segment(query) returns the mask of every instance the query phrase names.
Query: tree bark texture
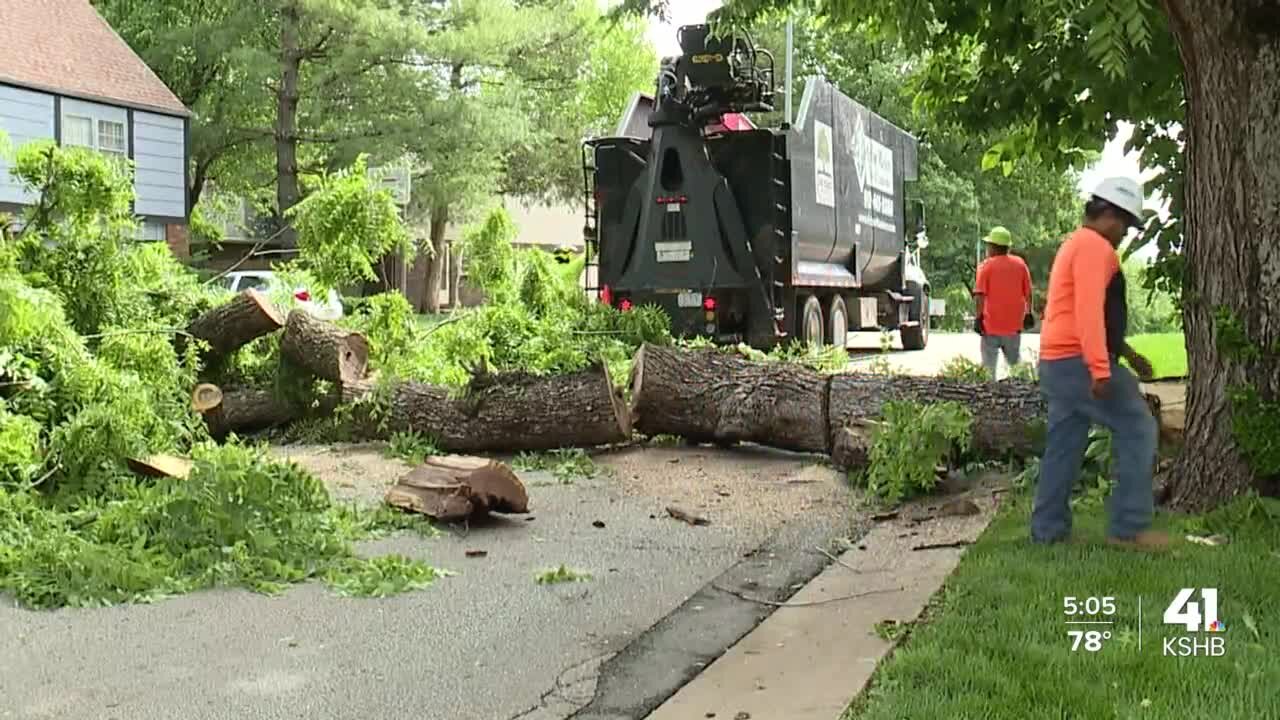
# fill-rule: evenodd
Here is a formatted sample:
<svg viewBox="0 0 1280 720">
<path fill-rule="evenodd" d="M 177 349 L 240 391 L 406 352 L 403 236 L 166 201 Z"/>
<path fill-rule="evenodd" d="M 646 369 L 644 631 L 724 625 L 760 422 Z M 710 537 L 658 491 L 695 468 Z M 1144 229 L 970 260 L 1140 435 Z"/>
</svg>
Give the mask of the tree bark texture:
<svg viewBox="0 0 1280 720">
<path fill-rule="evenodd" d="M 215 406 L 202 412 L 211 436 L 217 440 L 222 440 L 232 433 L 240 434 L 256 432 L 282 426 L 301 418 L 304 414 L 304 409 L 279 397 L 274 391 L 266 389 L 241 388 L 222 390 L 221 401 Z"/>
<path fill-rule="evenodd" d="M 298 173 L 298 139 L 297 120 L 300 97 L 300 79 L 303 50 L 301 46 L 301 14 L 296 2 L 285 2 L 279 13 L 280 20 L 279 77 L 276 92 L 276 122 L 275 133 L 277 188 L 277 210 L 281 218 L 286 217 L 285 213 L 300 200 Z M 282 245 L 287 248 L 296 247 L 296 232 L 289 226 L 281 234 Z"/>
<path fill-rule="evenodd" d="M 303 310 L 293 310 L 288 316 L 281 344 L 281 354 L 289 362 L 307 370 L 317 377 L 334 382 L 349 384 L 364 378 L 367 371 L 369 348 L 368 342 L 361 334 L 352 332 L 311 316 Z"/>
<path fill-rule="evenodd" d="M 591 447 L 629 441 L 632 431 L 625 403 L 610 381 L 603 365 L 575 373 L 549 376 L 533 376 L 521 374 L 477 375 L 462 392 L 415 382 L 405 382 L 375 393 L 374 402 L 357 405 L 356 422 L 362 432 L 371 437 L 386 437 L 395 432 L 415 432 L 431 438 L 438 447 L 450 452 L 539 451 L 570 447 Z M 344 400 L 351 402 L 374 390 L 368 380 L 343 389 Z"/>
<path fill-rule="evenodd" d="M 446 263 L 444 259 L 449 251 L 446 235 L 449 218 L 449 209 L 447 205 L 437 204 L 431 209 L 429 228 L 429 240 L 432 252 L 423 252 L 419 261 L 425 263 L 425 287 L 421 310 L 429 314 L 437 314 L 441 308 L 439 298 L 443 277 L 443 270 Z"/>
<path fill-rule="evenodd" d="M 1009 380 L 993 384 L 988 383 L 972 384 L 926 377 L 894 376 L 871 374 L 840 374 L 831 377 L 828 401 L 828 420 L 833 440 L 841 429 L 862 427 L 879 418 L 886 401 L 911 401 L 923 404 L 955 402 L 968 408 L 973 418 L 971 429 L 973 451 L 984 457 L 1028 456 L 1039 452 L 1043 440 L 1046 406 L 1035 383 Z"/>
<path fill-rule="evenodd" d="M 387 504 L 444 521 L 457 521 L 491 513 L 512 514 L 525 514 L 529 508 L 526 488 L 508 465 L 490 459 L 455 455 L 428 458 L 424 464 L 405 475 L 387 491 L 385 498 Z"/>
<path fill-rule="evenodd" d="M 1280 6 L 1272 0 L 1162 0 L 1183 64 L 1187 110 L 1184 131 L 1187 172 L 1185 184 L 1183 318 L 1188 341 L 1189 376 L 1184 451 L 1169 477 L 1170 504 L 1185 510 L 1203 510 L 1236 496 L 1261 480 L 1237 442 L 1234 432 L 1233 390 L 1251 386 L 1265 401 L 1280 401 L 1280 314 L 1274 302 L 1280 295 L 1280 121 Z M 1223 309 L 1239 322 L 1256 353 L 1252 358 L 1220 347 L 1229 327 L 1216 319 Z"/>
<path fill-rule="evenodd" d="M 735 354 L 708 349 L 694 351 L 647 345 L 638 350 L 632 369 L 632 415 L 637 431 L 645 435 L 675 435 L 697 442 L 753 442 L 788 450 L 825 453 L 829 450 L 825 407 L 827 378 L 814 371 L 795 364 L 753 362 Z"/>
<path fill-rule="evenodd" d="M 206 341 L 211 348 L 207 354 L 211 357 L 223 357 L 258 338 L 280 330 L 284 323 L 278 312 L 266 296 L 254 289 L 247 289 L 226 304 L 209 310 L 199 316 L 188 325 L 187 333 L 196 338 Z"/>
<path fill-rule="evenodd" d="M 929 378 L 857 374 L 825 375 L 795 364 L 753 361 L 736 354 L 712 350 L 685 350 L 647 345 L 637 354 L 632 373 L 633 416 L 637 431 L 645 435 L 674 435 L 700 442 L 751 442 L 789 450 L 832 454 L 838 461 L 853 464 L 865 462 L 866 430 L 877 418 L 888 400 L 912 400 L 925 403 L 953 400 L 971 409 L 974 420 L 972 430 L 975 451 L 988 456 L 1033 453 L 1043 436 L 1044 405 L 1036 385 L 1014 381 L 975 385 Z"/>
</svg>

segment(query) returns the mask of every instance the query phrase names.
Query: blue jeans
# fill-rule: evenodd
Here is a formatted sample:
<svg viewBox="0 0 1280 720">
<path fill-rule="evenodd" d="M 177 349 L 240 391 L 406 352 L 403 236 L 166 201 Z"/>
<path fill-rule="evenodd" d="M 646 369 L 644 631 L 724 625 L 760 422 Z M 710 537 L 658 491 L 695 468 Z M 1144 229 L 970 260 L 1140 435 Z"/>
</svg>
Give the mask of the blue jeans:
<svg viewBox="0 0 1280 720">
<path fill-rule="evenodd" d="M 1112 465 L 1115 481 L 1108 503 L 1110 537 L 1131 538 L 1151 525 L 1154 504 L 1152 480 L 1158 437 L 1158 426 L 1146 403 L 1135 375 L 1112 359 L 1108 398 L 1097 400 L 1090 395 L 1091 377 L 1081 357 L 1039 362 L 1039 382 L 1048 406 L 1047 435 L 1031 520 L 1031 536 L 1036 542 L 1050 542 L 1065 539 L 1071 532 L 1070 497 L 1080 474 L 1091 423 L 1108 427 L 1112 434 Z"/>
</svg>

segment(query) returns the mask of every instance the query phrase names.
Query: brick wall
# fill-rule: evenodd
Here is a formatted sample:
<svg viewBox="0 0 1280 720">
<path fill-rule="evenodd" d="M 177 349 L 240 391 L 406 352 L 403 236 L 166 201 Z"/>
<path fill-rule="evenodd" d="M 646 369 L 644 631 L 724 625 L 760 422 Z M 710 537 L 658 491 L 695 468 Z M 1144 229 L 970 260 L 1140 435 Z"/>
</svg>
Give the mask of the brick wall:
<svg viewBox="0 0 1280 720">
<path fill-rule="evenodd" d="M 191 255 L 190 248 L 189 231 L 187 226 L 181 225 L 170 224 L 166 226 L 166 243 L 175 256 L 179 259 L 185 261 L 189 259 Z"/>
</svg>

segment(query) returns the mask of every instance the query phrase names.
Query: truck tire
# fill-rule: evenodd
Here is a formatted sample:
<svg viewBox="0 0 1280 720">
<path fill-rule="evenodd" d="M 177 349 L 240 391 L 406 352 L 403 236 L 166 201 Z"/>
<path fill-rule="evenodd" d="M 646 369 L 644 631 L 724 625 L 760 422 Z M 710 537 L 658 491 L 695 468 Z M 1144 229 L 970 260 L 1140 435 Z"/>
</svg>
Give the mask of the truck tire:
<svg viewBox="0 0 1280 720">
<path fill-rule="evenodd" d="M 808 295 L 805 300 L 800 315 L 800 339 L 804 344 L 814 347 L 822 347 L 825 339 L 823 311 L 819 299 L 813 295 Z"/>
<path fill-rule="evenodd" d="M 849 324 L 847 307 L 843 296 L 837 294 L 832 298 L 828 312 L 828 322 L 827 337 L 829 342 L 834 346 L 842 348 L 847 348 Z"/>
<path fill-rule="evenodd" d="M 901 327 L 901 336 L 904 350 L 912 351 L 925 349 L 928 341 L 930 319 L 929 308 L 929 297 L 927 288 L 914 285 L 910 287 L 912 298 L 908 319 L 918 324 Z"/>
</svg>

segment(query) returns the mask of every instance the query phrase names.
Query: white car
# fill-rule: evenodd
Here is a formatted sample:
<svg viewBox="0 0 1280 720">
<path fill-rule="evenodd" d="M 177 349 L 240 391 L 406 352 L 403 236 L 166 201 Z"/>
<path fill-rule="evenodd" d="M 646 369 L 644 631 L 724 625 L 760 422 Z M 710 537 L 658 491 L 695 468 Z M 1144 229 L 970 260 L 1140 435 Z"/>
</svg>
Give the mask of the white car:
<svg viewBox="0 0 1280 720">
<path fill-rule="evenodd" d="M 325 298 L 320 301 L 313 297 L 307 288 L 294 288 L 292 295 L 294 305 L 316 318 L 331 321 L 341 319 L 344 315 L 344 309 L 336 291 L 330 290 Z M 279 281 L 274 273 L 269 271 L 233 271 L 222 278 L 220 282 L 225 288 L 234 293 L 238 293 L 248 289 L 256 289 L 273 296 L 278 288 Z"/>
</svg>

